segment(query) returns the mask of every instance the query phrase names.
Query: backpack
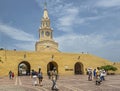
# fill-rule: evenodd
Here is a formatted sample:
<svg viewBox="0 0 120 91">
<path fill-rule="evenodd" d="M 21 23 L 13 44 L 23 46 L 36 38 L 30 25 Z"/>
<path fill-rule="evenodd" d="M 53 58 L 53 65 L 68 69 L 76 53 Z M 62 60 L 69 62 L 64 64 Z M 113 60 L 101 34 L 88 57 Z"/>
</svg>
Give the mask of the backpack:
<svg viewBox="0 0 120 91">
<path fill-rule="evenodd" d="M 38 78 L 40 79 L 44 78 L 42 76 L 42 73 L 38 73 Z"/>
</svg>

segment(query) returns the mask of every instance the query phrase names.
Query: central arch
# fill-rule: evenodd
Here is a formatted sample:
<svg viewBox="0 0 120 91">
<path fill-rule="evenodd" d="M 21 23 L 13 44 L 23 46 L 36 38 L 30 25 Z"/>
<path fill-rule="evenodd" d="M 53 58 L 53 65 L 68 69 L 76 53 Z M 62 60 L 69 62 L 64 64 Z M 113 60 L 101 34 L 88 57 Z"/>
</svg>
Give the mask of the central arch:
<svg viewBox="0 0 120 91">
<path fill-rule="evenodd" d="M 21 61 L 23 62 L 19 63 L 18 68 L 18 76 L 24 76 L 22 75 L 26 76 L 24 75 L 30 75 L 31 66 L 30 66 L 29 62 L 25 61 Z"/>
<path fill-rule="evenodd" d="M 48 71 L 52 71 L 54 67 L 55 68 L 56 68 L 57 73 L 58 71 L 58 64 L 56 62 L 52 61 L 53 62 L 49 62 L 47 65 L 47 74 L 48 72 Z"/>
<path fill-rule="evenodd" d="M 74 71 L 75 75 L 83 74 L 84 73 L 83 70 L 83 64 L 79 62 L 77 62 L 76 64 L 75 62 Z"/>
</svg>

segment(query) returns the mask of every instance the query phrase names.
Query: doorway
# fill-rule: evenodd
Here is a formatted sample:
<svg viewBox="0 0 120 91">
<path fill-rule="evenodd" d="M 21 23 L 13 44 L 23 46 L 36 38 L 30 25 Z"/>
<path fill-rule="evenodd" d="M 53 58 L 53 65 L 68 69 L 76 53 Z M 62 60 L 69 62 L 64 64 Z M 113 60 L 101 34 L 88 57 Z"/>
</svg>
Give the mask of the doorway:
<svg viewBox="0 0 120 91">
<path fill-rule="evenodd" d="M 18 68 L 18 76 L 25 76 L 30 75 L 30 71 L 31 69 L 30 64 L 26 61 L 21 61 L 23 62 L 19 63 Z"/>
<path fill-rule="evenodd" d="M 50 70 L 51 72 L 55 67 L 58 74 L 58 66 L 56 62 L 52 61 L 53 62 L 49 62 L 47 65 L 47 74 Z"/>
<path fill-rule="evenodd" d="M 74 71 L 75 75 L 78 75 L 83 74 L 83 64 L 79 62 L 77 62 L 74 67 L 75 70 Z"/>
</svg>

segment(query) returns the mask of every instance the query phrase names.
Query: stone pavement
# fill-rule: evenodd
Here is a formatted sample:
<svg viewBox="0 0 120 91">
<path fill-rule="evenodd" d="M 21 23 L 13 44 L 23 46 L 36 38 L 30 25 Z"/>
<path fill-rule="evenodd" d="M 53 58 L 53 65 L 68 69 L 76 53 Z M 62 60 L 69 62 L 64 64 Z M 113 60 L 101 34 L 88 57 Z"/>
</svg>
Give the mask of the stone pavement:
<svg viewBox="0 0 120 91">
<path fill-rule="evenodd" d="M 103 81 L 101 85 L 97 86 L 96 84 L 95 86 L 95 82 L 94 80 L 92 81 L 88 81 L 87 79 L 87 75 L 77 75 L 73 76 L 60 76 L 57 82 L 57 85 L 59 89 L 59 91 L 120 91 L 120 75 L 115 75 L 107 76 L 105 81 Z M 51 80 L 49 80 L 47 76 L 44 77 L 43 82 L 43 86 L 34 86 L 32 85 L 33 79 L 28 76 L 19 76 L 21 77 L 16 77 L 12 80 L 11 80 L 7 77 L 0 77 L 0 91 L 51 91 L 51 88 L 52 84 Z"/>
</svg>

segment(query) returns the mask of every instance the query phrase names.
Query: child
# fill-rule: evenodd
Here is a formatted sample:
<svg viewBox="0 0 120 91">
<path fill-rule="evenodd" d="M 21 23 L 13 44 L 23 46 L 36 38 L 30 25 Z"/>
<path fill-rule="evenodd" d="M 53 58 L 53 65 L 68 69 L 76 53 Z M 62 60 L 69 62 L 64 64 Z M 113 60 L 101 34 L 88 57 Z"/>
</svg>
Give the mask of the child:
<svg viewBox="0 0 120 91">
<path fill-rule="evenodd" d="M 96 81 L 96 85 L 100 85 L 101 83 L 101 81 L 100 76 L 97 76 Z"/>
</svg>

